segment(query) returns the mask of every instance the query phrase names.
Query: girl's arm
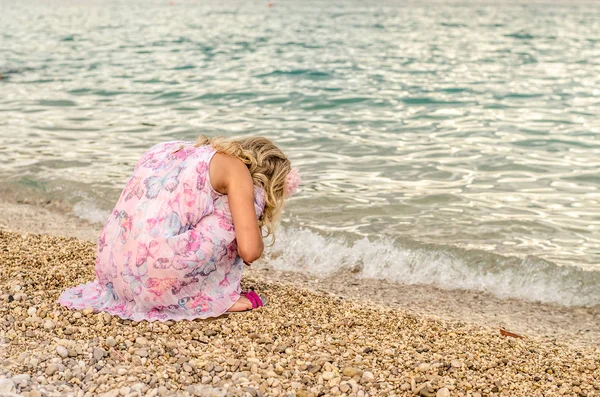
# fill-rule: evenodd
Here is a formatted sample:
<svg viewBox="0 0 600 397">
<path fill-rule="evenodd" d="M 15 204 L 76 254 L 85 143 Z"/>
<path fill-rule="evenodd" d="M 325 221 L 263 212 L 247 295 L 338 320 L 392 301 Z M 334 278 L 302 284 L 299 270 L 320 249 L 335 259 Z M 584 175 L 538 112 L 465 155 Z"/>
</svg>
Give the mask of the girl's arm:
<svg viewBox="0 0 600 397">
<path fill-rule="evenodd" d="M 218 153 L 212 158 L 209 167 L 210 179 L 213 187 L 217 192 L 228 195 L 228 201 L 235 229 L 238 250 L 238 254 L 246 263 L 250 263 L 258 259 L 262 254 L 264 246 L 254 206 L 254 185 L 249 170 L 242 161 L 234 157 Z"/>
</svg>

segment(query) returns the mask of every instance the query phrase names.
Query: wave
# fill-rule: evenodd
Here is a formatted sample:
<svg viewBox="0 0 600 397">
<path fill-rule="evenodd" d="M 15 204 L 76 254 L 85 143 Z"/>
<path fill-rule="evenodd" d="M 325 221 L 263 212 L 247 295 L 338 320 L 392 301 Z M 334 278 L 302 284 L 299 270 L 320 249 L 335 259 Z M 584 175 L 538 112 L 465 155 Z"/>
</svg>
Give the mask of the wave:
<svg viewBox="0 0 600 397">
<path fill-rule="evenodd" d="M 366 238 L 350 243 L 338 238 L 326 237 L 306 229 L 280 228 L 275 244 L 265 258 L 265 262 L 279 270 L 309 273 L 318 277 L 330 276 L 340 271 L 350 271 L 363 278 L 382 279 L 403 284 L 421 284 L 432 285 L 444 289 L 464 289 L 490 293 L 502 298 L 515 298 L 529 301 L 569 306 L 594 306 L 600 304 L 600 272 L 584 270 L 574 266 L 560 266 L 533 256 L 522 258 L 505 256 L 483 251 L 461 249 L 457 247 L 427 245 L 414 242 L 387 239 L 370 240 Z"/>
<path fill-rule="evenodd" d="M 84 199 L 73 206 L 73 214 L 81 219 L 82 219 L 93 224 L 104 224 L 110 216 L 110 211 L 102 209 L 96 206 L 93 201 L 88 199 Z"/>
</svg>

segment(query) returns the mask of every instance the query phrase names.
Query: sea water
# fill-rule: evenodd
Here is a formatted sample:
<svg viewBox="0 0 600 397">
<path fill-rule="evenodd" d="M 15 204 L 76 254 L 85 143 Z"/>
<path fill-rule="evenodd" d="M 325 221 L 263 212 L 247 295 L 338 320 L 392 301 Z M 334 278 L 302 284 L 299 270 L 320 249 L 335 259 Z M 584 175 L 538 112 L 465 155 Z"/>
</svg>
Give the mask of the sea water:
<svg viewBox="0 0 600 397">
<path fill-rule="evenodd" d="M 491 292 L 498 295 L 568 305 L 599 305 L 600 297 L 600 5 L 583 1 L 521 2 L 298 0 L 247 1 L 169 0 L 36 0 L 0 3 L 0 193 L 66 202 L 73 214 L 101 225 L 106 219 L 141 152 L 156 142 L 178 139 L 193 140 L 198 134 L 234 136 L 263 135 L 278 143 L 304 175 L 301 192 L 288 203 L 277 240 L 266 259 L 275 267 L 323 275 L 341 271 L 356 271 L 358 276 Z"/>
</svg>

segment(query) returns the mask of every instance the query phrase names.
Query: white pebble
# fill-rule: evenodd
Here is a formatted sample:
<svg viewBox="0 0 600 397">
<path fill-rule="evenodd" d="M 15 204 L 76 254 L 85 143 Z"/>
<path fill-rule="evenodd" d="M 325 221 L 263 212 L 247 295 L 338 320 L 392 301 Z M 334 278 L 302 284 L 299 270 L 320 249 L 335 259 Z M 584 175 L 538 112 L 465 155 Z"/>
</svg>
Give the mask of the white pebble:
<svg viewBox="0 0 600 397">
<path fill-rule="evenodd" d="M 68 356 L 68 351 L 64 346 L 60 346 L 60 345 L 56 347 L 56 351 L 59 356 L 63 358 L 69 357 Z"/>
<path fill-rule="evenodd" d="M 15 393 L 16 389 L 14 384 L 12 380 L 10 379 L 0 379 L 0 395 L 8 395 L 12 393 Z"/>
<path fill-rule="evenodd" d="M 450 397 L 450 392 L 448 388 L 442 388 L 438 390 L 436 394 L 436 397 Z"/>
</svg>

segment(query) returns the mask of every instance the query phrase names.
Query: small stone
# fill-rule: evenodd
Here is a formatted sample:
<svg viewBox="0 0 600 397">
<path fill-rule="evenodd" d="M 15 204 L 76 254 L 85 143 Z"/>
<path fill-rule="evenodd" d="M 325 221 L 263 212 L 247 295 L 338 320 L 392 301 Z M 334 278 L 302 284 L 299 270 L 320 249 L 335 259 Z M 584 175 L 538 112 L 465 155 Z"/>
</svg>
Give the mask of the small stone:
<svg viewBox="0 0 600 397">
<path fill-rule="evenodd" d="M 117 369 L 117 374 L 120 376 L 122 376 L 126 374 L 127 373 L 127 369 L 126 369 L 122 367 L 121 367 Z"/>
<path fill-rule="evenodd" d="M 0 379 L 0 395 L 9 395 L 16 392 L 16 388 L 15 385 L 11 379 Z"/>
<path fill-rule="evenodd" d="M 64 346 L 60 346 L 60 345 L 56 347 L 56 351 L 59 356 L 63 358 L 67 358 L 69 354 L 68 350 Z"/>
<path fill-rule="evenodd" d="M 204 331 L 204 335 L 210 337 L 217 335 L 217 332 L 213 330 L 209 329 L 209 330 Z"/>
<path fill-rule="evenodd" d="M 27 311 L 28 316 L 32 317 L 36 315 L 37 311 L 37 308 L 35 307 L 29 307 Z"/>
<path fill-rule="evenodd" d="M 136 355 L 140 357 L 148 357 L 149 354 L 147 349 L 136 349 L 134 353 Z"/>
<path fill-rule="evenodd" d="M 108 337 L 107 337 L 105 342 L 107 346 L 112 347 L 114 347 L 117 343 L 114 337 L 110 336 Z"/>
<path fill-rule="evenodd" d="M 44 329 L 49 330 L 54 329 L 55 327 L 55 325 L 53 321 L 49 319 L 45 320 L 43 325 Z"/>
<path fill-rule="evenodd" d="M 335 387 L 340 384 L 341 380 L 341 378 L 339 377 L 335 377 L 328 382 L 328 386 L 331 388 Z"/>
<path fill-rule="evenodd" d="M 364 371 L 360 369 L 355 367 L 345 367 L 344 369 L 343 367 L 342 373 L 344 376 L 353 377 L 358 376 L 362 376 L 363 372 Z"/>
<path fill-rule="evenodd" d="M 47 366 L 46 371 L 45 370 L 46 375 L 51 376 L 55 374 L 58 370 L 58 366 L 56 364 L 52 363 Z"/>
<path fill-rule="evenodd" d="M 416 367 L 417 371 L 425 372 L 429 370 L 430 366 L 430 364 L 426 363 L 421 363 Z"/>
<path fill-rule="evenodd" d="M 444 387 L 444 388 L 439 389 L 436 394 L 436 397 L 450 397 L 451 394 L 450 393 L 449 389 Z"/>
<path fill-rule="evenodd" d="M 419 393 L 420 396 L 425 397 L 436 397 L 436 394 L 432 387 L 428 385 L 427 385 L 421 389 Z"/>
<path fill-rule="evenodd" d="M 407 383 L 403 384 L 402 384 L 400 388 L 402 391 L 406 391 L 411 389 L 411 385 Z"/>
<path fill-rule="evenodd" d="M 90 315 L 94 313 L 94 309 L 92 308 L 87 308 L 83 309 L 81 313 L 86 316 Z"/>
<path fill-rule="evenodd" d="M 312 392 L 305 390 L 296 390 L 296 396 L 299 397 L 316 397 L 316 395 Z"/>
<path fill-rule="evenodd" d="M 25 373 L 26 374 L 22 374 L 16 375 L 12 377 L 12 381 L 17 385 L 22 388 L 28 386 L 31 377 L 29 374 Z"/>
<path fill-rule="evenodd" d="M 148 345 L 148 340 L 146 338 L 139 336 L 141 337 L 137 337 L 135 341 L 137 345 L 144 346 Z"/>
<path fill-rule="evenodd" d="M 255 388 L 249 387 L 247 387 L 243 389 L 245 393 L 249 393 L 252 397 L 256 397 L 260 394 L 258 392 Z"/>
<path fill-rule="evenodd" d="M 103 359 L 106 354 L 106 350 L 105 349 L 96 347 L 96 348 L 93 349 L 93 357 L 97 360 L 99 361 Z"/>
<path fill-rule="evenodd" d="M 455 368 L 459 368 L 462 367 L 462 362 L 458 360 L 452 360 L 451 362 L 451 366 Z"/>
<path fill-rule="evenodd" d="M 322 376 L 323 380 L 328 381 L 332 379 L 335 375 L 334 373 L 329 371 L 326 371 L 322 373 Z"/>
<path fill-rule="evenodd" d="M 362 375 L 360 382 L 361 384 L 373 382 L 375 379 L 375 378 L 374 374 L 368 371 L 365 371 Z"/>
<path fill-rule="evenodd" d="M 120 395 L 125 396 L 126 396 L 130 393 L 131 389 L 130 387 L 124 386 L 119 389 L 119 391 Z"/>
</svg>

